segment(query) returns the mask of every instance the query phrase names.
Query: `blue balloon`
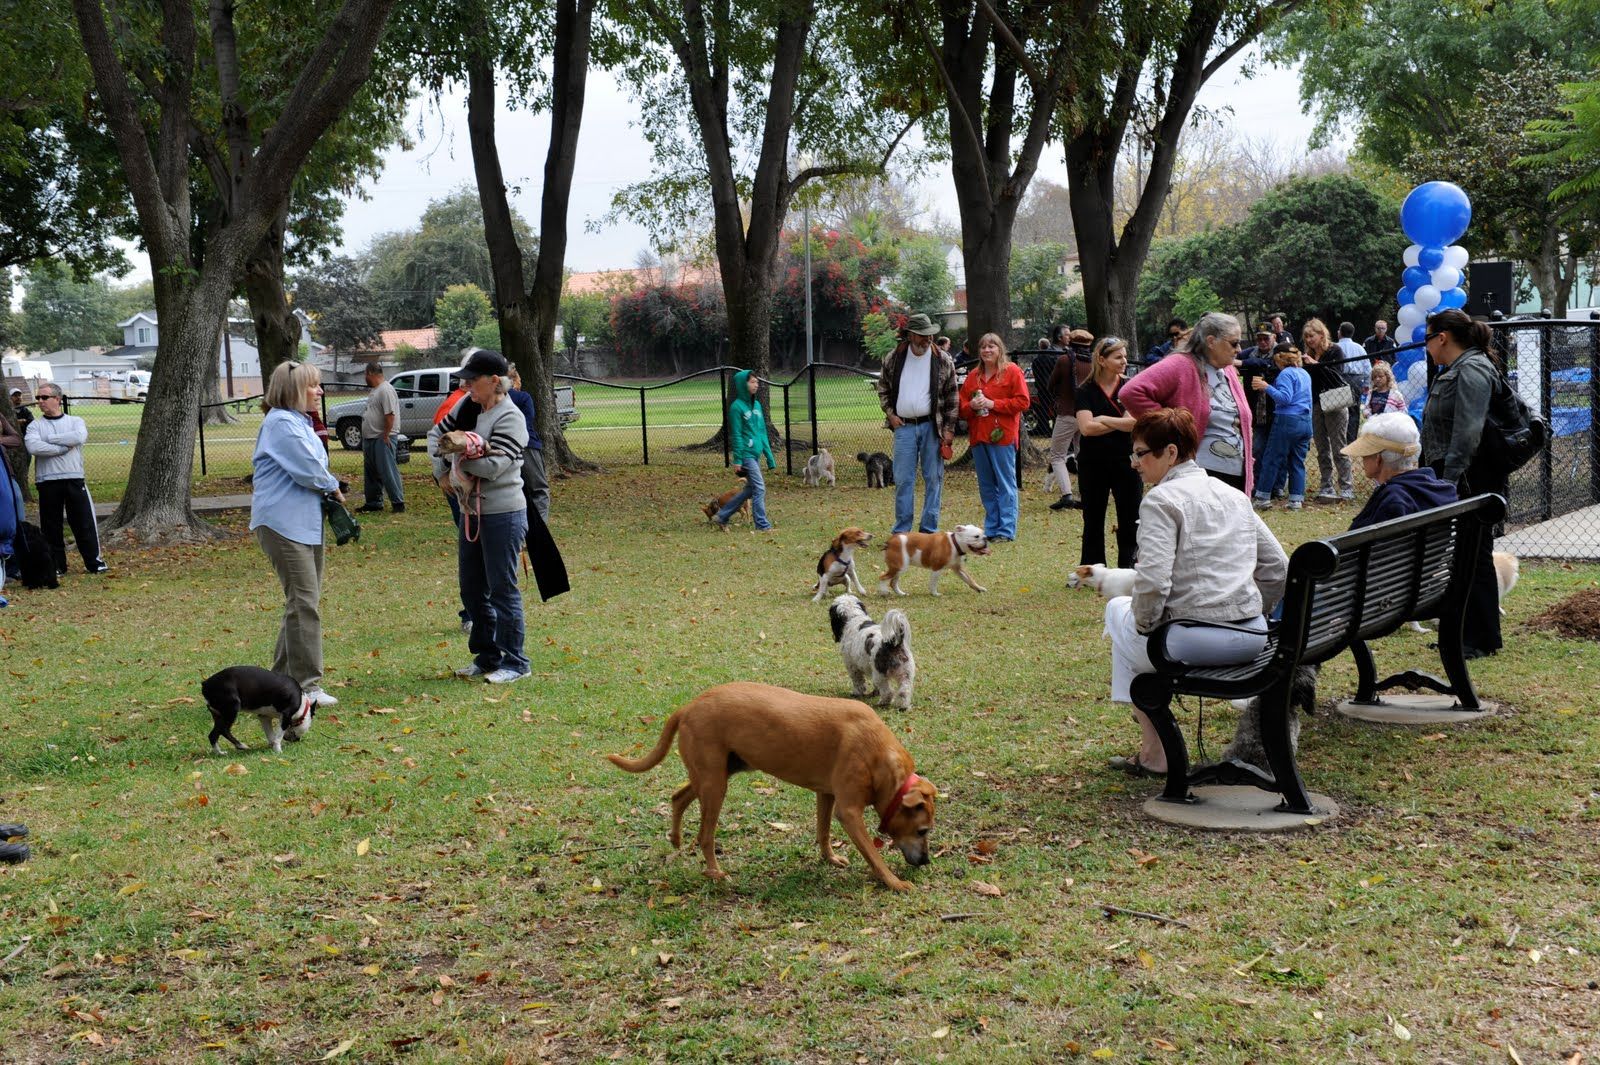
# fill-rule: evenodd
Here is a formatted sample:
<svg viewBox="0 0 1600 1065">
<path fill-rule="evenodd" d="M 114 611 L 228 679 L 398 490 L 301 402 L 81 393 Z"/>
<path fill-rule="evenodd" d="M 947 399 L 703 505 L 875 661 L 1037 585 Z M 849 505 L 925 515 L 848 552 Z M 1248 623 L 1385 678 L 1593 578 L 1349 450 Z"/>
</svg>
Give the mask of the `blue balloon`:
<svg viewBox="0 0 1600 1065">
<path fill-rule="evenodd" d="M 1412 334 L 1412 342 L 1421 342 L 1425 340 L 1427 335 L 1427 327 L 1425 323 L 1414 327 Z"/>
<path fill-rule="evenodd" d="M 1414 289 L 1410 287 L 1404 287 L 1397 291 L 1396 299 L 1398 307 L 1403 307 L 1408 304 L 1414 302 Z"/>
<path fill-rule="evenodd" d="M 1431 284 L 1431 271 L 1425 269 L 1420 266 L 1406 268 L 1402 276 L 1402 283 L 1405 288 L 1413 290 L 1425 285 Z M 1412 302 L 1412 300 L 1407 300 L 1403 302 Z"/>
<path fill-rule="evenodd" d="M 1401 208 L 1400 217 L 1403 230 L 1410 239 L 1425 249 L 1453 244 L 1467 231 L 1472 215 L 1470 200 L 1461 188 L 1450 182 L 1434 181 L 1419 185 L 1408 194 Z"/>
<path fill-rule="evenodd" d="M 1421 248 L 1418 254 L 1418 263 L 1420 267 L 1430 272 L 1436 269 L 1443 264 L 1444 256 L 1444 248 L 1435 246 Z"/>
<path fill-rule="evenodd" d="M 1441 295 L 1441 299 L 1436 309 L 1463 308 L 1466 304 L 1468 296 L 1464 289 L 1458 286 L 1444 291 Z"/>
</svg>

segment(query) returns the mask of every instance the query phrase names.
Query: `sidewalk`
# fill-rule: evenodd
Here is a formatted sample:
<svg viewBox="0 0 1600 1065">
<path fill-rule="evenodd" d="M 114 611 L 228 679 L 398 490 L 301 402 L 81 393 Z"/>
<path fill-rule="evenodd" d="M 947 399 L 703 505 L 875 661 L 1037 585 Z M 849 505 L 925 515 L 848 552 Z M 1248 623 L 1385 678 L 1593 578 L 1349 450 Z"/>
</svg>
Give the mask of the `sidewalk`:
<svg viewBox="0 0 1600 1065">
<path fill-rule="evenodd" d="M 196 514 L 212 514 L 230 510 L 247 509 L 251 506 L 252 497 L 250 493 L 191 498 L 191 505 Z M 120 500 L 111 502 L 96 502 L 94 507 L 96 519 L 108 519 L 120 504 Z"/>
</svg>

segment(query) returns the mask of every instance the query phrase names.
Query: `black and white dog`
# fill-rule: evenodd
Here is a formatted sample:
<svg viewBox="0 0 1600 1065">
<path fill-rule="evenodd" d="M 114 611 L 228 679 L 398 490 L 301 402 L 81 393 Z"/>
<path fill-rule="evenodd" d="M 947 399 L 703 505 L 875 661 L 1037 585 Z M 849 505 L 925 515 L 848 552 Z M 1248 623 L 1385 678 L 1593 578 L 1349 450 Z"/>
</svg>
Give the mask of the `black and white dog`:
<svg viewBox="0 0 1600 1065">
<path fill-rule="evenodd" d="M 881 625 L 874 623 L 856 595 L 846 594 L 834 599 L 829 610 L 831 627 L 852 683 L 853 693 L 860 698 L 868 695 L 868 679 L 880 705 L 910 709 L 915 672 L 915 664 L 910 645 L 910 625 L 905 613 L 897 609 L 887 611 Z"/>
<path fill-rule="evenodd" d="M 872 488 L 883 488 L 895 485 L 892 458 L 879 450 L 870 453 L 860 451 L 856 456 L 857 460 L 866 466 L 867 487 Z"/>
<path fill-rule="evenodd" d="M 248 747 L 231 734 L 231 729 L 241 710 L 253 712 L 258 716 L 265 737 L 272 750 L 281 753 L 283 740 L 298 741 L 310 731 L 316 706 L 313 696 L 304 692 L 296 681 L 286 675 L 254 666 L 231 666 L 202 681 L 201 689 L 214 723 L 208 738 L 213 754 L 222 754 L 218 739 L 225 738 L 241 751 Z"/>
<path fill-rule="evenodd" d="M 1271 769 L 1261 737 L 1261 696 L 1244 700 L 1233 700 L 1233 705 L 1241 714 L 1233 740 L 1222 753 L 1220 761 L 1241 763 L 1256 770 L 1264 777 L 1271 777 Z M 1314 713 L 1316 702 L 1316 685 L 1320 669 L 1315 666 L 1298 666 L 1294 673 L 1288 710 L 1290 746 L 1291 751 L 1297 750 L 1302 715 L 1309 716 Z"/>
</svg>

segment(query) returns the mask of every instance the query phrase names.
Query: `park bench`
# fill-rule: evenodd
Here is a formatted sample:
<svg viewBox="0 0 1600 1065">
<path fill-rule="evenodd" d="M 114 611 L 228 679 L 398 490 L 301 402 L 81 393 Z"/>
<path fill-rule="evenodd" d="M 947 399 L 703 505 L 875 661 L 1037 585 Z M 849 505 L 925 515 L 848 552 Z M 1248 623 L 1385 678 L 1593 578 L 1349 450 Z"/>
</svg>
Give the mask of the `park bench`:
<svg viewBox="0 0 1600 1065">
<path fill-rule="evenodd" d="M 1192 804 L 1191 787 L 1206 784 L 1248 785 L 1281 794 L 1280 812 L 1316 815 L 1299 774 L 1290 735 L 1293 675 L 1298 667 L 1321 664 L 1350 648 L 1360 674 L 1356 701 L 1375 702 L 1379 692 L 1392 687 L 1428 687 L 1453 697 L 1461 711 L 1477 711 L 1478 703 L 1463 654 L 1463 619 L 1476 553 L 1505 513 L 1505 500 L 1497 495 L 1484 495 L 1299 546 L 1290 558 L 1281 620 L 1271 625 L 1265 649 L 1251 662 L 1231 666 L 1191 668 L 1165 655 L 1166 634 L 1183 620 L 1166 621 L 1149 636 L 1148 655 L 1157 672 L 1136 676 L 1131 691 L 1133 703 L 1149 717 L 1165 748 L 1169 773 L 1162 801 Z M 1175 694 L 1231 700 L 1262 696 L 1261 732 L 1272 775 L 1233 760 L 1190 768 L 1185 742 L 1169 706 Z M 1390 634 L 1408 621 L 1439 618 L 1437 647 L 1448 682 L 1410 669 L 1380 681 L 1368 641 Z"/>
</svg>

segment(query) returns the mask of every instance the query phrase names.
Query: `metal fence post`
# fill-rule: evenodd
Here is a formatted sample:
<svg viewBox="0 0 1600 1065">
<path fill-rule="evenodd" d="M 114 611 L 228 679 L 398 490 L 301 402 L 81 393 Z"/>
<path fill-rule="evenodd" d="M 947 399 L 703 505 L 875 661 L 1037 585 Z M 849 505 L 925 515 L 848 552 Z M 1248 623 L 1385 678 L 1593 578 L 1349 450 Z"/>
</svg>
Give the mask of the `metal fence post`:
<svg viewBox="0 0 1600 1065">
<path fill-rule="evenodd" d="M 1553 424 L 1552 393 L 1552 367 L 1555 360 L 1554 331 L 1548 324 L 1540 328 L 1541 352 L 1539 386 L 1539 402 L 1545 417 Z M 1540 521 L 1549 521 L 1553 515 L 1553 440 L 1549 440 L 1540 453 Z"/>
<path fill-rule="evenodd" d="M 207 466 L 205 440 L 204 404 L 201 404 L 198 410 L 197 421 L 198 427 L 201 470 L 202 477 L 207 475 Z"/>
<path fill-rule="evenodd" d="M 722 450 L 725 468 L 731 465 L 731 425 L 728 412 L 729 399 L 728 394 L 728 379 L 725 367 L 719 367 L 719 390 L 721 397 Z"/>
<path fill-rule="evenodd" d="M 790 385 L 783 385 L 783 392 L 784 430 L 783 434 L 786 454 L 786 475 L 793 476 L 792 448 L 790 444 L 792 440 L 790 402 Z"/>
<path fill-rule="evenodd" d="M 809 362 L 807 367 L 808 373 L 808 399 L 812 454 L 816 454 L 819 447 L 819 442 L 817 408 L 816 367 L 815 362 Z"/>
<path fill-rule="evenodd" d="M 1589 376 L 1588 381 L 1590 416 L 1589 438 L 1590 496 L 1592 503 L 1600 503 L 1600 322 L 1591 321 L 1589 331 Z M 1551 411 L 1552 433 L 1554 429 L 1554 417 Z"/>
<path fill-rule="evenodd" d="M 646 404 L 646 390 L 642 385 L 639 389 L 639 405 L 641 424 L 641 437 L 643 460 L 643 465 L 649 465 L 649 457 Z"/>
</svg>

